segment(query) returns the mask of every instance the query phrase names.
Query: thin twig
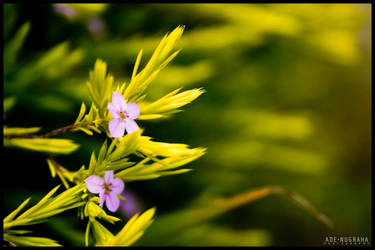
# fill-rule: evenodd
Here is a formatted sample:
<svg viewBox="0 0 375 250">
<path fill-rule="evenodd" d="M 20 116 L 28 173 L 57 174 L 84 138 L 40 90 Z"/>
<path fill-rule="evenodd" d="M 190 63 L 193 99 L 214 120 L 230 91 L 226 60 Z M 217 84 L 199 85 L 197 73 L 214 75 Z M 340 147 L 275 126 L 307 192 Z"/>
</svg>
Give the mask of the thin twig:
<svg viewBox="0 0 375 250">
<path fill-rule="evenodd" d="M 48 138 L 53 137 L 60 134 L 67 132 L 77 127 L 78 126 L 80 125 L 76 124 L 72 124 L 67 126 L 66 126 L 52 131 L 41 136 L 43 138 Z"/>
</svg>

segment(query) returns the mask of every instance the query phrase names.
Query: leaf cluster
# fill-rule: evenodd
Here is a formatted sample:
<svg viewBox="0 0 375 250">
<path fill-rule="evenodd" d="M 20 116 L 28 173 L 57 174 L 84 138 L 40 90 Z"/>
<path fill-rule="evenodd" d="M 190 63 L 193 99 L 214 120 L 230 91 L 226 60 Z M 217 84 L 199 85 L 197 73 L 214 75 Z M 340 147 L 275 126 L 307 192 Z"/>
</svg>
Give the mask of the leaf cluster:
<svg viewBox="0 0 375 250">
<path fill-rule="evenodd" d="M 83 166 L 75 172 L 69 170 L 59 164 L 50 155 L 46 160 L 52 176 L 60 178 L 66 190 L 59 195 L 53 197 L 59 186 L 54 188 L 34 206 L 18 216 L 19 212 L 29 203 L 30 197 L 26 200 L 15 210 L 4 219 L 4 239 L 15 244 L 31 246 L 59 246 L 57 242 L 48 238 L 21 236 L 29 231 L 10 229 L 17 226 L 24 226 L 44 222 L 50 217 L 70 209 L 77 208 L 81 219 L 88 218 L 85 240 L 87 246 L 93 242 L 99 246 L 127 246 L 132 244 L 140 238 L 153 221 L 155 208 L 149 209 L 141 215 L 136 214 L 128 221 L 118 234 L 114 235 L 97 220 L 104 220 L 112 224 L 121 220 L 116 217 L 108 215 L 98 204 L 99 198 L 89 193 L 85 187 L 84 180 L 91 175 L 103 176 L 105 171 L 112 170 L 116 172 L 115 176 L 122 178 L 125 182 L 157 178 L 163 176 L 185 173 L 192 169 L 176 169 L 202 156 L 205 152 L 204 148 L 190 148 L 186 144 L 156 142 L 150 137 L 141 135 L 145 131 L 141 129 L 121 137 L 113 139 L 110 143 L 104 142 L 97 155 L 93 151 L 87 169 Z M 179 108 L 193 101 L 203 93 L 203 89 L 193 89 L 179 93 L 180 88 L 155 101 L 146 101 L 146 89 L 152 81 L 167 64 L 178 54 L 180 50 L 174 50 L 175 45 L 183 33 L 183 27 L 179 26 L 169 34 L 165 35 L 144 68 L 138 72 L 142 56 L 142 49 L 138 54 L 129 84 L 124 83 L 115 85 L 114 77 L 108 72 L 107 65 L 103 60 L 99 59 L 95 62 L 94 68 L 89 73 L 89 79 L 86 84 L 91 101 L 90 108 L 86 114 L 86 105 L 83 101 L 78 115 L 73 124 L 50 132 L 44 135 L 34 135 L 40 131 L 40 127 L 4 127 L 4 146 L 14 146 L 30 150 L 45 152 L 51 154 L 68 154 L 76 150 L 79 146 L 71 140 L 59 138 L 48 138 L 62 133 L 79 130 L 89 135 L 104 132 L 109 138 L 108 123 L 112 118 L 106 106 L 111 100 L 113 91 L 117 91 L 124 95 L 127 102 L 137 102 L 140 107 L 140 120 L 163 118 L 180 111 Z M 79 52 L 73 53 L 63 65 L 61 70 L 56 69 L 54 64 L 68 51 L 67 43 L 61 43 L 43 56 L 37 62 L 22 69 L 20 75 L 16 77 L 11 86 L 26 87 L 45 73 L 52 77 L 61 74 L 65 66 L 72 65 L 72 60 L 79 58 Z M 27 22 L 17 33 L 8 46 L 5 60 L 7 64 L 6 72 L 9 76 L 15 63 L 16 56 L 30 27 Z M 6 110 L 10 109 L 15 101 L 12 96 L 6 100 Z M 131 156 L 140 160 L 136 162 L 129 161 Z M 90 243 L 90 231 L 94 239 Z M 24 79 L 30 76 L 29 81 Z"/>
</svg>

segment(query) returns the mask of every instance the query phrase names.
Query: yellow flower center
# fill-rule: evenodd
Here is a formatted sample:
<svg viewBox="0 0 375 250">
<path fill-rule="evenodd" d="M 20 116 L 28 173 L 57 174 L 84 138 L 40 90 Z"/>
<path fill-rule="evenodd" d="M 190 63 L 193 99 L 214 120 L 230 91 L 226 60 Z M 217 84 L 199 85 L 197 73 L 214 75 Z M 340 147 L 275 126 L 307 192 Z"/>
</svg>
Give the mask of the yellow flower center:
<svg viewBox="0 0 375 250">
<path fill-rule="evenodd" d="M 120 119 L 124 120 L 130 117 L 129 116 L 124 110 L 123 112 L 121 112 L 119 113 Z"/>
</svg>

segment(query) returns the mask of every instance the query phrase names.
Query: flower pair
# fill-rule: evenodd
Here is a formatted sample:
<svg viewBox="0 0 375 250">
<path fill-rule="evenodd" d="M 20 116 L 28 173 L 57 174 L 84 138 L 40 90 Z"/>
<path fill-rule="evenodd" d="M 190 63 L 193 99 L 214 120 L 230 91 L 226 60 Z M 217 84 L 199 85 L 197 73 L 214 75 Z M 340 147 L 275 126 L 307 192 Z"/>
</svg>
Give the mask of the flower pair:
<svg viewBox="0 0 375 250">
<path fill-rule="evenodd" d="M 107 107 L 113 118 L 109 123 L 109 130 L 111 137 L 122 137 L 125 132 L 130 133 L 140 129 L 134 120 L 139 116 L 140 112 L 139 106 L 133 102 L 127 103 L 121 93 L 114 91 L 112 97 L 112 103 L 108 103 Z M 118 195 L 120 195 L 124 188 L 124 182 L 119 178 L 113 178 L 113 170 L 109 171 L 105 171 L 104 179 L 96 175 L 92 175 L 85 179 L 85 183 L 88 190 L 92 193 L 99 193 L 100 203 L 100 207 L 103 207 L 104 202 L 106 202 L 106 206 L 111 212 L 115 212 L 119 208 L 120 202 Z"/>
</svg>

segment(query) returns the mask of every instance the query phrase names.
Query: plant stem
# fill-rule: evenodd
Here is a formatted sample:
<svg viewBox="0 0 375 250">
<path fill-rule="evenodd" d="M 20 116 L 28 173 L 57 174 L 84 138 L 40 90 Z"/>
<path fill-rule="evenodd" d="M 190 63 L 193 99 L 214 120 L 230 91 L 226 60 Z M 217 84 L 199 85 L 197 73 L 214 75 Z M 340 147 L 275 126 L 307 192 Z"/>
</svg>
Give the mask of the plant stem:
<svg viewBox="0 0 375 250">
<path fill-rule="evenodd" d="M 43 135 L 39 136 L 36 137 L 48 138 L 53 137 L 60 134 L 67 132 L 77 127 L 78 126 L 80 125 L 77 124 L 73 124 L 66 126 L 52 131 Z"/>
</svg>

